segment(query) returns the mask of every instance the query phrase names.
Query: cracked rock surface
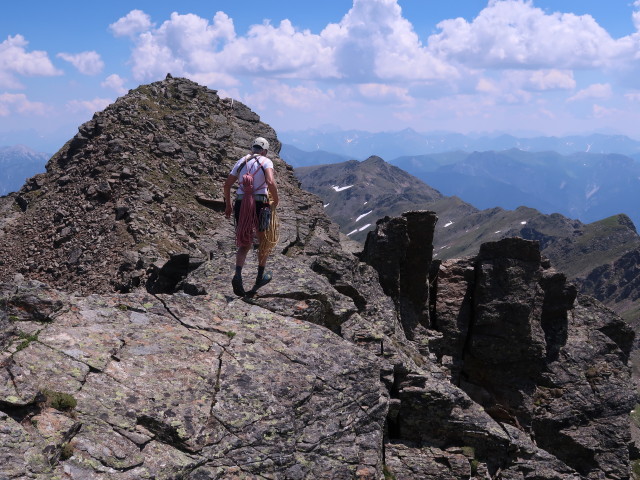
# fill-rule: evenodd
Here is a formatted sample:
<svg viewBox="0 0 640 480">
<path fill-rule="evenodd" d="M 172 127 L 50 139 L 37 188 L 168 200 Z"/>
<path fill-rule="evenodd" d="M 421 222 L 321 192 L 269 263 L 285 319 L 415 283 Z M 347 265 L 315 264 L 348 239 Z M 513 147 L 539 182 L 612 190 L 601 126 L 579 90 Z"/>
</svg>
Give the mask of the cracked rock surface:
<svg viewBox="0 0 640 480">
<path fill-rule="evenodd" d="M 382 429 L 387 411 L 388 395 L 380 380 L 377 358 L 345 341 L 327 329 L 237 301 L 229 303 L 220 295 L 192 297 L 185 295 L 159 296 L 141 294 L 79 297 L 56 294 L 65 306 L 36 323 L 33 339 L 23 346 L 22 326 L 32 326 L 30 317 L 8 320 L 13 330 L 6 336 L 0 394 L 2 408 L 0 441 L 3 457 L 12 461 L 2 467 L 4 478 L 83 478 L 128 479 L 151 478 L 227 478 L 233 474 L 269 478 L 323 478 L 316 472 L 328 472 L 326 478 L 353 478 L 358 471 L 381 471 Z M 37 283 L 26 283 L 16 287 L 2 286 L 4 308 L 12 319 L 24 296 L 47 298 L 52 292 Z M 72 408 L 59 411 L 44 405 L 41 395 L 47 391 L 68 394 L 78 403 Z M 70 458 L 50 460 L 43 452 L 66 449 Z"/>
</svg>

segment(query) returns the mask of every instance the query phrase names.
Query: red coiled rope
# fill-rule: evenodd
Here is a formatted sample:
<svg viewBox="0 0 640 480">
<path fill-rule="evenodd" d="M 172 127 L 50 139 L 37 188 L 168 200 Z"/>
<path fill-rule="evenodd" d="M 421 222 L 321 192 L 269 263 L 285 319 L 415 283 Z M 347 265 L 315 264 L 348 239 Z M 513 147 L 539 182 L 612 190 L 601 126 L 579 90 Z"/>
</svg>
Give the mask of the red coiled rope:
<svg viewBox="0 0 640 480">
<path fill-rule="evenodd" d="M 258 225 L 254 195 L 254 186 L 253 182 L 255 174 L 261 166 L 257 159 L 258 167 L 253 174 L 250 173 L 247 161 L 245 159 L 245 167 L 247 171 L 242 177 L 243 195 L 241 202 L 238 224 L 236 230 L 236 245 L 239 247 L 246 247 L 251 246 L 257 231 Z"/>
</svg>

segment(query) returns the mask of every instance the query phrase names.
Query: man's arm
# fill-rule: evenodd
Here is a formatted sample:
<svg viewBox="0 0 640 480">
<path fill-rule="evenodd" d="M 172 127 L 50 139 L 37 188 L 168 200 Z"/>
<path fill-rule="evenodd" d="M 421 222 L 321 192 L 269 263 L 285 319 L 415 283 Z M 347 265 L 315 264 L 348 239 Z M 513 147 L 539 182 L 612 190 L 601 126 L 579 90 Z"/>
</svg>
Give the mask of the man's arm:
<svg viewBox="0 0 640 480">
<path fill-rule="evenodd" d="M 275 179 L 274 168 L 267 168 L 265 171 L 265 178 L 269 192 L 271 197 L 270 202 L 271 207 L 275 209 L 279 203 L 278 191 L 277 186 Z"/>
<path fill-rule="evenodd" d="M 236 181 L 238 177 L 230 174 L 225 182 L 223 187 L 225 206 L 225 217 L 230 218 L 232 212 L 231 195 L 231 188 Z"/>
</svg>

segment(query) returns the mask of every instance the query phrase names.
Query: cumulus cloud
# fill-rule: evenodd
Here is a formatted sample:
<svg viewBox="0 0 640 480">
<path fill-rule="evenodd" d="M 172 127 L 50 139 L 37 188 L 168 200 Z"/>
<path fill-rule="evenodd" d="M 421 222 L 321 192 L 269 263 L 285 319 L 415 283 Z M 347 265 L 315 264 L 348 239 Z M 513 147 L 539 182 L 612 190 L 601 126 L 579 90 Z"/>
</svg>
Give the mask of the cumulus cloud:
<svg viewBox="0 0 640 480">
<path fill-rule="evenodd" d="M 201 73 L 193 73 L 189 75 L 192 80 L 203 85 L 211 86 L 217 89 L 221 88 L 238 86 L 241 83 L 233 76 L 223 72 L 205 72 Z"/>
<path fill-rule="evenodd" d="M 527 82 L 531 89 L 540 91 L 553 90 L 574 89 L 576 86 L 576 82 L 572 71 L 552 69 L 550 70 L 540 70 L 532 72 L 530 74 Z"/>
<path fill-rule="evenodd" d="M 276 27 L 268 23 L 252 26 L 249 31 L 247 37 L 235 39 L 227 44 L 224 48 L 216 57 L 217 62 L 221 65 L 227 65 L 232 73 L 238 73 L 252 75 L 265 75 L 282 78 L 299 78 L 303 79 L 318 78 L 336 78 L 340 76 L 332 64 L 332 52 L 330 47 L 324 44 L 319 36 L 313 34 L 307 30 L 299 31 L 293 26 L 289 20 L 284 20 Z"/>
<path fill-rule="evenodd" d="M 489 79 L 485 78 L 480 78 L 477 83 L 476 90 L 481 93 L 498 94 L 501 90 L 499 86 L 493 81 Z"/>
<path fill-rule="evenodd" d="M 330 25 L 321 33 L 321 37 L 327 45 L 331 46 L 335 56 L 334 62 L 343 76 L 365 82 L 376 78 L 384 80 L 403 79 L 421 80 L 452 79 L 459 76 L 457 69 L 433 54 L 421 43 L 410 22 L 403 17 L 401 9 L 396 0 L 354 0 L 353 6 L 339 24 Z"/>
<path fill-rule="evenodd" d="M 46 105 L 40 102 L 30 102 L 25 94 L 16 94 L 4 93 L 0 95 L 0 116 L 7 116 L 13 113 L 43 115 L 46 111 Z"/>
<path fill-rule="evenodd" d="M 107 88 L 114 90 L 117 94 L 121 95 L 126 94 L 128 90 L 124 86 L 126 80 L 116 74 L 112 74 L 107 77 L 101 84 L 102 87 Z"/>
<path fill-rule="evenodd" d="M 640 31 L 640 11 L 638 10 L 637 10 L 632 13 L 632 17 L 634 25 L 636 29 L 636 30 Z M 636 0 L 633 4 L 636 8 L 640 9 L 640 0 Z"/>
<path fill-rule="evenodd" d="M 410 22 L 405 19 L 396 0 L 354 0 L 353 6 L 340 23 L 330 24 L 318 34 L 296 28 L 286 19 L 274 26 L 269 21 L 251 27 L 246 36 L 237 37 L 232 19 L 222 12 L 217 12 L 212 22 L 193 14 L 181 15 L 175 12 L 157 28 L 139 29 L 126 29 L 127 34 L 138 32 L 132 54 L 133 74 L 138 81 L 161 77 L 168 72 L 189 77 L 217 74 L 264 76 L 271 78 L 319 79 L 338 79 L 355 83 L 370 83 L 379 80 L 406 80 L 429 81 L 437 79 L 450 79 L 461 76 L 458 69 L 434 55 L 421 43 Z M 134 15 L 130 13 L 111 26 L 112 32 L 124 35 L 125 27 Z M 143 12 L 138 12 L 134 18 L 140 18 Z"/>
<path fill-rule="evenodd" d="M 100 73 L 104 67 L 104 63 L 98 53 L 94 51 L 88 51 L 75 54 L 64 53 L 60 53 L 56 56 L 70 63 L 81 73 L 85 75 L 96 75 Z"/>
<path fill-rule="evenodd" d="M 227 69 L 217 63 L 215 55 L 220 43 L 232 40 L 235 35 L 232 20 L 225 14 L 219 11 L 215 16 L 212 25 L 207 20 L 193 14 L 180 15 L 174 12 L 169 20 L 164 22 L 159 28 L 143 33 L 137 38 L 135 47 L 132 54 L 133 72 L 135 78 L 139 80 L 159 77 L 169 72 L 173 74 L 189 76 L 193 74 L 209 73 Z"/>
<path fill-rule="evenodd" d="M 17 35 L 13 36 L 8 36 L 6 40 L 0 43 L 0 87 L 5 88 L 21 88 L 21 84 L 15 75 L 32 76 L 50 76 L 59 75 L 63 73 L 56 69 L 50 61 L 46 52 L 42 51 L 27 51 L 28 43 L 22 35 Z"/>
<path fill-rule="evenodd" d="M 356 87 L 359 93 L 366 101 L 375 103 L 404 104 L 411 104 L 413 100 L 409 93 L 407 88 L 382 84 L 371 83 L 369 84 L 361 84 Z"/>
<path fill-rule="evenodd" d="M 75 113 L 79 112 L 92 114 L 102 110 L 112 103 L 112 99 L 100 98 L 96 98 L 92 100 L 72 100 L 68 102 L 66 106 L 69 111 Z"/>
<path fill-rule="evenodd" d="M 625 113 L 618 109 L 608 108 L 604 107 L 600 105 L 594 104 L 593 107 L 593 117 L 597 118 L 601 118 L 615 116 L 619 116 Z"/>
<path fill-rule="evenodd" d="M 252 26 L 243 36 L 236 33 L 233 20 L 222 11 L 210 18 L 174 13 L 156 24 L 142 10 L 133 10 L 109 27 L 114 36 L 128 37 L 132 43 L 130 62 L 132 78 L 138 81 L 156 80 L 170 74 L 187 77 L 248 103 L 251 107 L 275 112 L 296 110 L 320 116 L 320 112 L 344 111 L 348 108 L 366 110 L 367 105 L 386 103 L 407 106 L 413 119 L 430 116 L 415 107 L 439 99 L 437 114 L 461 104 L 478 111 L 472 114 L 482 119 L 489 108 L 501 108 L 504 115 L 516 111 L 516 106 L 526 106 L 528 115 L 556 119 L 559 124 L 565 119 L 561 110 L 568 107 L 564 102 L 546 103 L 544 95 L 567 91 L 571 102 L 592 98 L 602 101 L 613 95 L 613 82 L 626 78 L 629 86 L 638 89 L 636 72 L 640 70 L 640 0 L 633 0 L 633 16 L 638 32 L 615 40 L 591 16 L 543 10 L 534 6 L 535 0 L 489 0 L 484 9 L 472 20 L 458 18 L 441 21 L 435 34 L 421 38 L 404 16 L 398 0 L 353 0 L 352 6 L 342 19 L 318 31 L 300 29 L 286 19 L 277 22 L 265 21 Z M 576 71 L 582 69 L 610 76 L 611 80 L 584 88 Z M 245 86 L 252 79 L 255 85 L 249 95 Z M 108 88 L 119 89 L 114 79 Z"/>
<path fill-rule="evenodd" d="M 147 14 L 140 10 L 135 9 L 129 12 L 126 16 L 121 18 L 114 23 L 109 25 L 109 28 L 115 37 L 133 37 L 150 29 L 153 25 L 150 18 Z"/>
<path fill-rule="evenodd" d="M 481 68 L 519 68 L 532 69 L 555 68 L 591 68 L 604 66 L 610 57 L 616 54 L 618 47 L 609 34 L 589 15 L 580 16 L 570 13 L 559 13 L 547 14 L 542 10 L 533 6 L 532 1 L 518 0 L 490 0 L 488 6 L 471 22 L 459 18 L 442 21 L 437 25 L 441 32 L 430 37 L 428 43 L 430 50 L 449 59 Z"/>
<path fill-rule="evenodd" d="M 305 111 L 309 111 L 317 109 L 319 105 L 330 105 L 336 98 L 336 93 L 332 90 L 325 91 L 313 85 L 298 85 L 292 86 L 275 80 L 259 81 L 254 84 L 256 92 L 243 97 L 243 101 L 262 108 L 266 108 L 273 103 L 289 108 Z"/>
<path fill-rule="evenodd" d="M 568 102 L 572 102 L 576 101 L 594 99 L 606 99 L 610 98 L 613 94 L 612 89 L 610 84 L 592 84 L 586 88 L 581 90 L 567 100 Z"/>
<path fill-rule="evenodd" d="M 511 104 L 520 103 L 527 103 L 539 98 L 536 94 L 551 90 L 567 90 L 575 88 L 576 84 L 572 71 L 546 70 L 506 70 L 499 72 L 486 72 L 492 76 L 484 76 L 479 78 L 474 91 L 492 97 L 494 102 Z"/>
</svg>

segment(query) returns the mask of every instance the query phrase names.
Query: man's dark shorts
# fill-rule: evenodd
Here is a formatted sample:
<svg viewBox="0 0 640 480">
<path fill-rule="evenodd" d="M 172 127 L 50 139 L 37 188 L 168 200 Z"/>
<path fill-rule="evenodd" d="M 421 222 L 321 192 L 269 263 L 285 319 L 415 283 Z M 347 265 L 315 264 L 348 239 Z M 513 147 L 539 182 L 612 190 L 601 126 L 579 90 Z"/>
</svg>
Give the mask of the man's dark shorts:
<svg viewBox="0 0 640 480">
<path fill-rule="evenodd" d="M 234 210 L 235 224 L 238 225 L 239 223 L 240 211 L 241 207 L 242 199 L 236 199 L 234 205 Z M 260 217 L 260 213 L 263 208 L 268 205 L 268 202 L 264 202 L 256 200 L 255 202 L 256 210 L 256 214 L 259 219 Z"/>
</svg>

